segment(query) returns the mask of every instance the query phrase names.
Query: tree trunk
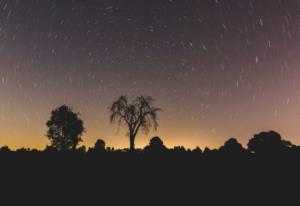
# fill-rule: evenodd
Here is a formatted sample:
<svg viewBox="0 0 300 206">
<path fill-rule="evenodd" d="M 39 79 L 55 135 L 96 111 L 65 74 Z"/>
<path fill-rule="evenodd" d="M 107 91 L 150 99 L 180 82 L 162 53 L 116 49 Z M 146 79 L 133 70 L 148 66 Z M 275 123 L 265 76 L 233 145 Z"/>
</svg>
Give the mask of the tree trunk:
<svg viewBox="0 0 300 206">
<path fill-rule="evenodd" d="M 135 140 L 135 136 L 132 134 L 130 134 L 130 151 L 134 151 L 135 150 L 135 146 L 134 142 Z"/>
</svg>

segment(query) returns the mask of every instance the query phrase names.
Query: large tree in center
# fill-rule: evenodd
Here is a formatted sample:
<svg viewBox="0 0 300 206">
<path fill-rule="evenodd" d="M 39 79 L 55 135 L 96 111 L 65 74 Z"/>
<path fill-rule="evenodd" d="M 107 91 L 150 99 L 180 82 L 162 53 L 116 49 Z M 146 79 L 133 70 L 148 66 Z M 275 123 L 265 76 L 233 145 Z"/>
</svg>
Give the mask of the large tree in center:
<svg viewBox="0 0 300 206">
<path fill-rule="evenodd" d="M 72 149 L 76 149 L 77 145 L 82 141 L 81 137 L 85 130 L 83 125 L 83 121 L 80 118 L 78 113 L 73 112 L 71 107 L 63 105 L 56 109 L 51 112 L 50 118 L 46 123 L 48 128 L 47 135 L 48 138 L 51 142 L 51 146 L 58 150 L 63 151 Z"/>
<path fill-rule="evenodd" d="M 116 122 L 120 125 L 123 124 L 128 128 L 128 132 L 130 143 L 130 149 L 132 152 L 135 148 L 135 139 L 140 129 L 147 134 L 150 130 L 152 128 L 156 130 L 158 126 L 157 119 L 157 114 L 161 109 L 153 106 L 154 99 L 148 96 L 139 96 L 135 98 L 130 102 L 126 96 L 121 96 L 118 100 L 113 103 L 110 109 L 110 115 L 111 113 L 110 119 L 111 123 Z"/>
</svg>

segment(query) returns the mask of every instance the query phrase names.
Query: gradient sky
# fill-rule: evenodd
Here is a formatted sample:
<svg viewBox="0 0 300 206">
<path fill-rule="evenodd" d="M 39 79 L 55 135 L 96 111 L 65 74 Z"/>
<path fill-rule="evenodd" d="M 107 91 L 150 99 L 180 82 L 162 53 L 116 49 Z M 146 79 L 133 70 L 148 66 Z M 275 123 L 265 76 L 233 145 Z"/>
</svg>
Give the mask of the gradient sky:
<svg viewBox="0 0 300 206">
<path fill-rule="evenodd" d="M 63 104 L 68 104 L 81 113 L 87 132 L 83 137 L 85 146 L 92 146 L 97 138 L 103 138 L 108 146 L 122 148 L 129 146 L 125 131 L 109 123 L 108 106 L 121 95 L 149 95 L 156 99 L 156 104 L 164 110 L 160 115 L 160 128 L 146 136 L 141 134 L 137 138 L 137 147 L 144 147 L 148 142 L 150 136 L 159 135 L 167 146 L 181 145 L 191 148 L 199 146 L 219 147 L 230 137 L 234 137 L 244 144 L 255 134 L 263 130 L 275 130 L 296 144 L 300 144 L 300 33 L 300 0 L 143 0 L 0 0 L 0 146 L 8 145 L 12 148 L 27 147 L 43 149 L 49 142 L 45 136 L 46 129 L 45 123 L 49 117 L 51 110 Z"/>
</svg>

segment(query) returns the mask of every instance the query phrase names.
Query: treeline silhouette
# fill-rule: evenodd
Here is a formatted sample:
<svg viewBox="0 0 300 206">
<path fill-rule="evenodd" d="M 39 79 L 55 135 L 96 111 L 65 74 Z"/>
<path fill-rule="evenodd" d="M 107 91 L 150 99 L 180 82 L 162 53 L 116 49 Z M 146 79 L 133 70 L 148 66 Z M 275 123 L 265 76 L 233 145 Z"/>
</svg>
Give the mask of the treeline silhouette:
<svg viewBox="0 0 300 206">
<path fill-rule="evenodd" d="M 167 148 L 160 137 L 151 138 L 149 144 L 142 149 L 135 149 L 135 140 L 139 131 L 148 133 L 151 128 L 156 129 L 158 125 L 158 113 L 162 110 L 154 105 L 154 101 L 151 97 L 139 96 L 130 101 L 126 96 L 121 96 L 110 106 L 110 121 L 128 129 L 129 149 L 116 149 L 107 147 L 104 140 L 98 139 L 93 147 L 87 149 L 85 146 L 79 146 L 85 131 L 84 125 L 79 113 L 73 112 L 71 107 L 63 105 L 52 111 L 49 119 L 46 124 L 48 128 L 46 136 L 50 140 L 50 144 L 43 150 L 29 149 L 23 148 L 12 151 L 6 146 L 0 148 L 0 205 L 49 205 L 53 206 L 110 205 L 172 205 L 235 206 L 245 205 L 250 206 L 268 205 L 300 206 L 299 185 L 300 147 L 293 144 L 283 138 L 276 131 L 262 132 L 253 136 L 245 148 L 234 138 L 230 138 L 224 145 L 217 149 L 202 148 L 188 149 L 181 146 L 171 148 Z"/>
<path fill-rule="evenodd" d="M 204 149 L 196 148 L 192 150 L 181 147 L 167 148 L 160 137 L 153 137 L 145 148 L 133 150 L 127 149 L 115 149 L 107 147 L 102 139 L 96 141 L 94 147 L 87 149 L 83 147 L 67 150 L 62 150 L 49 146 L 43 151 L 23 149 L 12 151 L 7 147 L 1 147 L 0 152 L 1 201 L 5 205 L 154 205 L 222 205 L 226 206 L 245 205 L 299 205 L 299 179 L 300 147 L 293 144 L 283 139 L 276 131 L 260 132 L 252 137 L 245 148 L 234 138 L 229 139 L 224 145 L 217 149 Z"/>
</svg>

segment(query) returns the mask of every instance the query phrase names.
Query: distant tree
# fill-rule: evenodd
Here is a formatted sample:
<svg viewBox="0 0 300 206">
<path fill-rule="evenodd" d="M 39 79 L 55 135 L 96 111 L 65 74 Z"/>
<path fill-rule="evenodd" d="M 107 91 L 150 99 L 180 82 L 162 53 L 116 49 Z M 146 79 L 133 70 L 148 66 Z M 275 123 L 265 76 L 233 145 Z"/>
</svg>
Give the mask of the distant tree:
<svg viewBox="0 0 300 206">
<path fill-rule="evenodd" d="M 30 149 L 29 148 L 25 148 L 23 147 L 18 149 L 17 148 L 16 153 L 25 153 L 30 152 Z"/>
<path fill-rule="evenodd" d="M 107 147 L 106 150 L 108 152 L 115 152 L 116 151 L 114 147 Z"/>
<path fill-rule="evenodd" d="M 244 152 L 244 149 L 242 145 L 234 138 L 231 138 L 225 142 L 224 146 L 221 146 L 219 150 L 222 152 L 228 153 L 232 153 L 236 154 Z"/>
<path fill-rule="evenodd" d="M 100 139 L 98 139 L 95 144 L 93 148 L 89 149 L 92 151 L 97 152 L 103 152 L 107 149 L 105 149 L 106 144 L 104 140 Z"/>
<path fill-rule="evenodd" d="M 173 149 L 174 152 L 178 154 L 187 152 L 188 151 L 184 148 L 186 147 L 180 146 L 175 146 Z"/>
<path fill-rule="evenodd" d="M 203 152 L 205 154 L 207 154 L 211 152 L 211 149 L 207 147 L 206 146 Z"/>
<path fill-rule="evenodd" d="M 274 131 L 270 131 L 268 132 L 262 132 L 258 134 L 254 135 L 255 136 L 251 139 L 250 140 L 248 144 L 248 150 L 251 152 L 263 154 L 261 153 L 271 153 L 283 151 L 288 148 L 290 148 L 294 145 L 290 142 L 282 139 L 282 138 L 280 134 Z"/>
<path fill-rule="evenodd" d="M 149 145 L 144 148 L 144 151 L 149 152 L 162 152 L 167 150 L 167 149 L 164 144 L 162 140 L 158 137 L 157 136 L 152 138 L 151 139 Z"/>
<path fill-rule="evenodd" d="M 38 153 L 39 153 L 41 152 L 37 149 L 33 149 L 29 152 L 37 154 Z"/>
<path fill-rule="evenodd" d="M 7 146 L 3 146 L 0 148 L 0 152 L 5 152 L 6 153 L 11 152 L 10 148 Z"/>
<path fill-rule="evenodd" d="M 125 96 L 121 96 L 118 100 L 113 103 L 110 109 L 110 115 L 111 113 L 110 119 L 111 123 L 116 122 L 120 125 L 121 124 L 125 124 L 128 128 L 128 132 L 130 143 L 130 149 L 132 152 L 135 148 L 135 140 L 136 136 L 140 129 L 141 129 L 147 134 L 151 128 L 157 129 L 158 125 L 157 120 L 157 114 L 161 109 L 153 106 L 154 100 L 153 98 L 146 96 L 139 96 L 135 98 L 132 102 L 128 102 L 128 98 Z"/>
<path fill-rule="evenodd" d="M 149 145 L 152 147 L 160 147 L 164 146 L 163 141 L 159 138 L 161 137 L 156 137 L 158 136 L 151 138 L 150 141 Z"/>
<path fill-rule="evenodd" d="M 200 147 L 197 147 L 191 151 L 195 154 L 201 155 L 202 153 L 202 149 L 201 151 Z"/>
<path fill-rule="evenodd" d="M 86 146 L 82 145 L 84 146 L 80 146 L 76 151 L 81 152 L 79 153 L 85 154 L 86 152 Z"/>
<path fill-rule="evenodd" d="M 64 151 L 72 149 L 76 149 L 77 145 L 82 141 L 82 135 L 85 131 L 83 124 L 83 122 L 79 117 L 79 113 L 74 113 L 70 107 L 65 105 L 63 105 L 56 109 L 51 112 L 51 116 L 49 120 L 46 124 L 48 128 L 47 135 L 46 135 L 51 142 L 51 146 L 55 148 L 60 151 Z"/>
<path fill-rule="evenodd" d="M 207 147 L 206 146 L 203 152 L 204 157 L 205 157 L 209 158 L 214 157 L 218 154 L 218 150 L 216 149 L 211 149 Z"/>
</svg>

